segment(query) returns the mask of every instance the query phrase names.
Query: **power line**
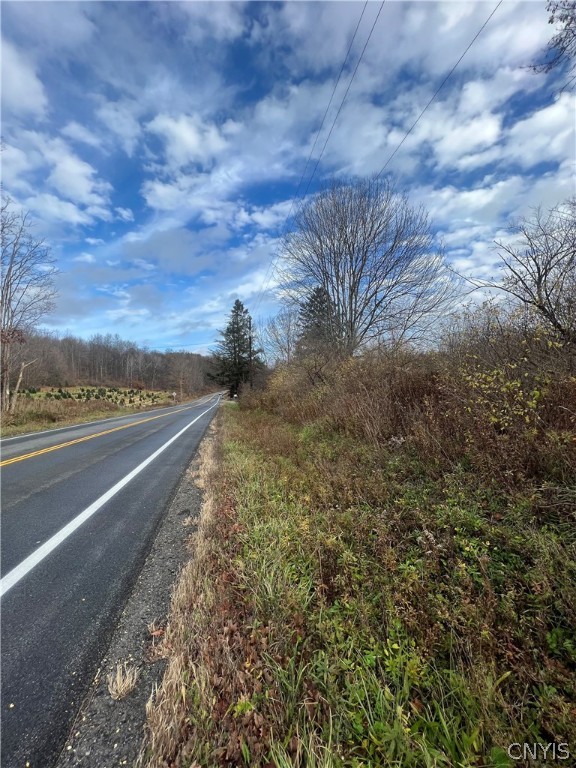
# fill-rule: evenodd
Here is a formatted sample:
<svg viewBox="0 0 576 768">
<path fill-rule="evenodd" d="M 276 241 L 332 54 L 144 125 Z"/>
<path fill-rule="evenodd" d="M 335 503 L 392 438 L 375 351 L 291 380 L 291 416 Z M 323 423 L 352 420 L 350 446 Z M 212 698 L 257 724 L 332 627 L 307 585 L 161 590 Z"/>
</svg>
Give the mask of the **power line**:
<svg viewBox="0 0 576 768">
<path fill-rule="evenodd" d="M 347 87 L 320 154 L 317 160 L 309 180 L 302 198 L 305 198 L 307 194 L 319 164 L 333 131 L 359 67 L 380 15 L 386 0 L 382 0 L 381 4 L 354 70 Z M 366 1 L 355 30 L 354 34 L 327 107 L 319 130 L 294 197 L 288 215 L 284 222 L 283 229 L 284 231 L 297 201 L 301 184 L 324 123 L 351 49 L 359 27 L 368 3 Z M 267 269 L 263 285 L 259 292 L 254 306 L 256 310 L 259 305 L 263 294 L 268 286 L 271 277 L 270 273 L 278 257 L 273 257 Z"/>
<path fill-rule="evenodd" d="M 375 178 L 379 178 L 412 132 L 435 99 L 490 21 L 504 0 L 499 1 L 473 38 L 421 112 L 387 160 Z M 307 195 L 311 183 L 330 138 L 362 59 L 386 0 L 382 0 L 380 7 L 346 90 L 323 147 L 307 185 L 303 198 Z M 263 286 L 260 290 L 256 302 L 256 307 L 259 306 L 262 296 L 268 285 L 270 279 L 269 274 L 278 257 L 274 257 L 268 267 Z M 291 206 L 289 215 L 285 221 L 286 225 L 296 200 L 294 199 Z"/>
<path fill-rule="evenodd" d="M 357 24 L 347 52 L 339 73 L 337 80 L 335 84 L 319 128 L 309 155 L 303 172 L 301 177 L 286 221 L 289 221 L 295 202 L 299 195 L 301 185 L 305 177 L 307 169 L 315 149 L 335 94 L 345 67 L 347 61 L 358 31 L 361 22 L 368 4 L 368 0 L 366 0 Z"/>
<path fill-rule="evenodd" d="M 287 216 L 284 221 L 282 228 L 282 234 L 286 232 L 287 225 L 299 195 L 300 189 L 319 137 L 321 133 L 325 121 L 343 72 L 358 31 L 361 22 L 368 4 L 368 0 L 366 0 L 360 16 L 357 23 L 352 39 L 349 46 L 327 106 L 319 129 L 316 135 L 313 146 L 309 155 L 303 172 L 301 176 Z M 258 293 L 255 305 L 254 311 L 259 307 L 263 294 L 269 283 L 272 274 L 270 274 L 277 258 L 273 257 L 268 265 L 264 278 L 263 286 Z"/>
<path fill-rule="evenodd" d="M 455 64 L 446 76 L 432 97 L 421 112 L 387 160 L 383 167 L 377 175 L 376 178 L 380 177 L 388 165 L 402 146 L 410 134 L 419 122 L 424 114 L 433 102 L 445 84 L 451 76 L 477 39 L 489 22 L 501 4 L 503 0 L 499 1 L 483 24 Z"/>
<path fill-rule="evenodd" d="M 344 104 L 351 86 L 363 57 L 368 44 L 370 40 L 386 0 L 382 0 L 381 4 L 359 58 L 352 76 L 350 80 L 335 117 L 323 147 L 315 166 L 303 196 L 306 197 L 311 183 L 323 155 L 336 123 Z"/>
</svg>

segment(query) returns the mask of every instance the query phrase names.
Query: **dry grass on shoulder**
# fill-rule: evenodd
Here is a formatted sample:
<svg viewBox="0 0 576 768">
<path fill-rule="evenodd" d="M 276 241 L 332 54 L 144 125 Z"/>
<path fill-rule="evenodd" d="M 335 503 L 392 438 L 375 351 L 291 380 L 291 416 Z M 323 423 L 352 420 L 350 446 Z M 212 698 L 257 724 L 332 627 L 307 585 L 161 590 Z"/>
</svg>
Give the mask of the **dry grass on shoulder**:
<svg viewBox="0 0 576 768">
<path fill-rule="evenodd" d="M 136 686 L 140 675 L 140 669 L 131 665 L 127 662 L 116 664 L 116 669 L 114 673 L 110 673 L 107 677 L 108 690 L 113 700 L 121 700 L 130 694 Z"/>
<path fill-rule="evenodd" d="M 242 764 L 247 748 L 239 733 L 247 728 L 257 740 L 263 739 L 269 727 L 250 705 L 250 698 L 261 684 L 254 678 L 252 665 L 267 644 L 266 627 L 251 627 L 251 617 L 246 612 L 243 597 L 237 590 L 238 527 L 234 507 L 221 471 L 223 419 L 219 416 L 202 444 L 197 484 L 205 491 L 199 526 L 192 543 L 194 555 L 183 571 L 173 593 L 170 615 L 164 641 L 170 650 L 168 665 L 162 684 L 154 693 L 147 706 L 147 733 L 139 765 L 151 768 L 196 764 L 209 765 Z"/>
</svg>

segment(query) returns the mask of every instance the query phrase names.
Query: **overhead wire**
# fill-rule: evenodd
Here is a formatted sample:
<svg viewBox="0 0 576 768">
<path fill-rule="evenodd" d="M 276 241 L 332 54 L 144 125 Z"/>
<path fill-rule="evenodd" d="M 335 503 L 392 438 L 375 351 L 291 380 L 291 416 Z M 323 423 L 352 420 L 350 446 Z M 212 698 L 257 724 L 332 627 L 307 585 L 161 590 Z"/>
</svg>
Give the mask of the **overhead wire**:
<svg viewBox="0 0 576 768">
<path fill-rule="evenodd" d="M 382 0 L 381 4 L 363 48 L 353 73 L 343 97 L 321 152 L 317 160 L 305 191 L 303 197 L 306 197 L 311 183 L 331 136 L 346 99 L 351 86 L 353 82 L 367 47 L 369 43 L 386 0 Z"/>
<path fill-rule="evenodd" d="M 499 1 L 446 76 L 435 92 L 384 164 L 375 178 L 379 178 L 400 149 L 447 82 L 490 21 L 504 0 Z M 335 126 L 367 46 L 386 0 L 382 0 L 380 7 L 349 83 L 320 154 L 307 185 L 303 198 L 307 195 L 311 183 Z M 258 294 L 255 305 L 259 305 L 270 280 L 269 274 L 277 260 L 277 256 L 272 258 L 267 270 L 264 283 Z M 296 202 L 296 198 L 294 198 L 291 205 L 290 212 L 284 223 L 285 227 L 291 213 Z"/>
<path fill-rule="evenodd" d="M 299 199 L 298 194 L 307 168 L 323 126 L 347 60 L 368 3 L 366 0 L 349 47 L 327 107 L 320 127 L 293 200 L 288 214 L 281 229 L 285 230 L 295 205 L 299 200 L 306 197 L 319 164 L 333 131 L 359 67 L 386 0 L 382 0 L 380 6 L 353 72 L 319 156 L 317 160 L 303 195 Z M 270 262 L 265 275 L 264 283 L 257 296 L 255 303 L 255 309 L 259 306 L 263 294 L 267 288 L 271 278 L 271 271 L 278 257 L 273 257 Z"/>
<path fill-rule="evenodd" d="M 300 189 L 305 176 L 317 143 L 323 128 L 335 94 L 343 73 L 360 25 L 368 4 L 368 0 L 365 1 L 364 5 L 349 46 L 331 95 L 319 128 L 309 155 L 306 162 L 304 170 L 302 174 L 288 215 L 286 221 L 289 220 L 295 203 L 299 196 Z"/>
<path fill-rule="evenodd" d="M 407 131 L 402 139 L 388 158 L 376 177 L 379 178 L 421 119 L 430 106 L 434 101 L 446 83 L 482 32 L 503 2 L 503 0 L 499 1 L 462 54 L 442 82 L 426 105 L 422 110 L 417 118 Z"/>
<path fill-rule="evenodd" d="M 369 0 L 365 0 L 363 8 L 359 18 L 345 57 L 343 61 L 335 84 L 315 139 L 298 184 L 296 192 L 292 199 L 290 208 L 282 226 L 282 234 L 284 234 L 296 202 L 299 198 L 299 193 L 319 137 L 321 133 L 332 102 L 343 73 L 362 20 L 368 4 Z M 271 277 L 270 273 L 273 267 L 275 259 L 272 258 L 266 271 L 263 286 L 259 292 L 255 303 L 256 308 L 259 306 L 263 293 L 268 284 Z"/>
</svg>

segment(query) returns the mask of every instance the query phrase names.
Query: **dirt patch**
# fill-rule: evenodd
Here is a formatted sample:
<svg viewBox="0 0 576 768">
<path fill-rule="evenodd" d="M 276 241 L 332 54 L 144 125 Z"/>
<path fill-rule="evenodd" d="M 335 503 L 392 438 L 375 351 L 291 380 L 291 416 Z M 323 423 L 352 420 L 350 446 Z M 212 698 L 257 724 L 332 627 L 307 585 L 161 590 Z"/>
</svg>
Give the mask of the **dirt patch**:
<svg viewBox="0 0 576 768">
<path fill-rule="evenodd" d="M 105 768 L 133 765 L 140 751 L 146 714 L 146 705 L 156 684 L 160 684 L 166 665 L 163 643 L 166 620 L 173 588 L 182 567 L 191 557 L 191 536 L 196 530 L 201 504 L 201 492 L 197 484 L 199 461 L 196 457 L 185 474 L 172 503 L 161 525 L 151 550 L 131 596 L 124 610 L 106 655 L 80 710 L 59 758 L 54 768 Z M 125 695 L 118 697 L 117 686 L 112 685 L 112 695 L 110 680 L 117 677 L 120 664 L 122 670 L 135 673 L 135 683 Z"/>
</svg>

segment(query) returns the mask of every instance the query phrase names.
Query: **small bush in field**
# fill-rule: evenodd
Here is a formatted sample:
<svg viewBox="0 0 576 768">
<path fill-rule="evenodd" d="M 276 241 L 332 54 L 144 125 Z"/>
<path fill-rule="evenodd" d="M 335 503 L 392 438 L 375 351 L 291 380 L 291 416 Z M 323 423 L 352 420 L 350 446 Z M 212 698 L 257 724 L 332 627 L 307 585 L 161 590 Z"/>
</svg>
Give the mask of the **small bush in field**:
<svg viewBox="0 0 576 768">
<path fill-rule="evenodd" d="M 470 401 L 466 408 L 470 414 L 478 413 L 485 414 L 489 422 L 496 428 L 503 430 L 508 429 L 517 424 L 535 425 L 537 421 L 538 402 L 549 386 L 551 379 L 547 376 L 537 376 L 531 381 L 528 390 L 517 370 L 518 366 L 514 363 L 508 363 L 507 365 L 489 370 L 475 369 L 464 371 L 463 380 L 469 385 L 471 393 Z"/>
</svg>

